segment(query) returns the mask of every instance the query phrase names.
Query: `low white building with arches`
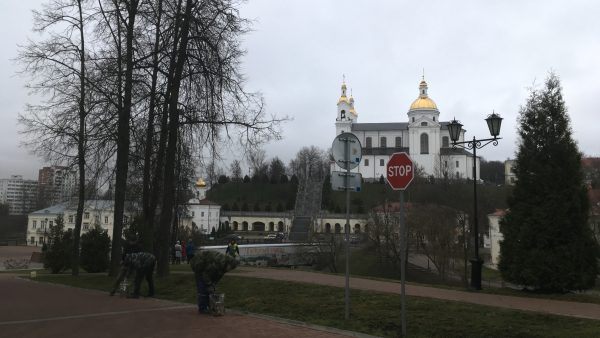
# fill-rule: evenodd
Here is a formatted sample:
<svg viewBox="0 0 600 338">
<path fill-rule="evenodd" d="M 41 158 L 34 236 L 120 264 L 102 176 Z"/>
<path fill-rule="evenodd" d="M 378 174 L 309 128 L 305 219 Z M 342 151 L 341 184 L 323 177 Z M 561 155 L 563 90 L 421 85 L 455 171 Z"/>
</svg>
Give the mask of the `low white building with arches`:
<svg viewBox="0 0 600 338">
<path fill-rule="evenodd" d="M 356 135 L 362 146 L 362 159 L 359 166 L 351 171 L 361 173 L 362 177 L 368 180 L 378 180 L 381 176 L 386 177 L 385 169 L 390 155 L 396 152 L 407 152 L 413 161 L 421 168 L 426 176 L 472 179 L 472 154 L 461 148 L 452 149 L 448 126 L 449 122 L 440 122 L 440 112 L 435 103 L 428 95 L 428 84 L 423 78 L 419 85 L 419 95 L 410 106 L 407 114 L 408 122 L 358 123 L 358 115 L 353 96 L 347 97 L 346 83 L 342 84 L 340 97 L 337 104 L 336 135 L 346 132 Z M 479 179 L 479 157 L 477 160 L 476 179 Z M 464 140 L 465 130 L 461 131 L 459 142 Z M 336 164 L 332 163 L 331 170 L 341 170 Z"/>
<path fill-rule="evenodd" d="M 293 214 L 288 212 L 257 212 L 235 211 L 223 211 L 220 219 L 221 225 L 227 227 L 235 232 L 253 231 L 264 232 L 281 232 L 288 233 L 291 226 Z"/>
</svg>

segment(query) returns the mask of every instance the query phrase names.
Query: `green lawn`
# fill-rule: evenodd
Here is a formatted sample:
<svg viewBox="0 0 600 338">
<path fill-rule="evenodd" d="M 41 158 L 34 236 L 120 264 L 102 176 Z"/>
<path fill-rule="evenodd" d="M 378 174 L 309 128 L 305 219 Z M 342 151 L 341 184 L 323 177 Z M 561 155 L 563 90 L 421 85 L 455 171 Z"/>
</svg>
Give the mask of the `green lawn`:
<svg viewBox="0 0 600 338">
<path fill-rule="evenodd" d="M 228 308 L 270 315 L 322 325 L 388 337 L 397 337 L 400 329 L 400 297 L 396 295 L 355 290 L 351 291 L 351 321 L 344 321 L 344 289 L 340 288 L 235 276 L 225 276 L 219 286 L 219 291 L 226 293 L 226 304 Z M 408 334 L 415 337 L 600 337 L 600 322 L 596 321 L 502 309 L 463 303 L 415 297 L 407 297 L 407 310 Z M 190 303 L 195 303 L 196 294 L 192 274 L 174 274 L 166 278 L 156 280 L 157 289 L 156 294 L 160 298 Z M 112 278 L 100 274 L 75 277 L 68 275 L 52 275 L 40 274 L 38 280 L 108 291 L 112 282 Z"/>
</svg>

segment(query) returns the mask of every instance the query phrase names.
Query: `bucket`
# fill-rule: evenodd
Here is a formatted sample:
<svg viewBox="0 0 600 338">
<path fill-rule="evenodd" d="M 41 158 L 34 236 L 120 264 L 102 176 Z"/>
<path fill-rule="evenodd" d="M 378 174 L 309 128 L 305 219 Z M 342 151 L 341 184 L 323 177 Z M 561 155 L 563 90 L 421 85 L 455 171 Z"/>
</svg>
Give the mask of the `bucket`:
<svg viewBox="0 0 600 338">
<path fill-rule="evenodd" d="M 225 314 L 224 297 L 225 295 L 222 293 L 211 293 L 209 297 L 209 304 L 210 312 L 215 316 L 222 316 Z"/>
</svg>

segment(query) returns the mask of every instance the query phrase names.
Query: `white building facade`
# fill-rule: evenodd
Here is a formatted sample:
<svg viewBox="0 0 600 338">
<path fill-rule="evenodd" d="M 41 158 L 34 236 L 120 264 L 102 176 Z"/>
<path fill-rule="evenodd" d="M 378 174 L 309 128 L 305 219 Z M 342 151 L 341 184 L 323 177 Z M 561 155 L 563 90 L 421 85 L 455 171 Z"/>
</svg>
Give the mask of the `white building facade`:
<svg viewBox="0 0 600 338">
<path fill-rule="evenodd" d="M 489 241 L 491 258 L 489 266 L 496 270 L 500 259 L 500 243 L 503 239 L 503 235 L 500 230 L 500 222 L 502 218 L 506 215 L 506 211 L 502 210 L 497 210 L 493 213 L 488 215 L 489 225 Z"/>
<path fill-rule="evenodd" d="M 424 79 L 419 83 L 419 96 L 411 105 L 407 113 L 407 122 L 363 123 L 358 123 L 358 114 L 355 109 L 353 96 L 347 97 L 347 90 L 346 83 L 342 84 L 340 97 L 337 104 L 336 135 L 346 132 L 356 135 L 362 146 L 362 160 L 358 167 L 351 171 L 361 173 L 362 177 L 369 180 L 378 180 L 381 176 L 386 177 L 385 169 L 390 155 L 396 152 L 407 152 L 413 161 L 422 169 L 425 176 L 472 179 L 472 154 L 461 148 L 453 149 L 451 145 L 450 136 L 447 126 L 449 122 L 440 122 L 440 112 L 435 103 L 428 95 L 428 86 Z M 477 158 L 476 178 L 479 179 L 479 158 Z M 341 170 L 336 164 L 332 162 L 331 170 Z M 463 141 L 465 132 L 462 130 L 459 141 Z"/>
<path fill-rule="evenodd" d="M 27 245 L 34 246 L 42 245 L 48 241 L 48 235 L 50 230 L 50 226 L 54 225 L 58 217 L 62 216 L 64 224 L 64 230 L 74 229 L 77 207 L 76 203 L 65 202 L 32 212 L 28 215 L 27 236 Z M 114 224 L 113 220 L 114 212 L 114 201 L 110 200 L 86 200 L 84 206 L 81 235 L 97 226 L 101 227 L 112 238 Z M 123 221 L 125 228 L 137 213 L 131 206 L 125 208 Z"/>
</svg>

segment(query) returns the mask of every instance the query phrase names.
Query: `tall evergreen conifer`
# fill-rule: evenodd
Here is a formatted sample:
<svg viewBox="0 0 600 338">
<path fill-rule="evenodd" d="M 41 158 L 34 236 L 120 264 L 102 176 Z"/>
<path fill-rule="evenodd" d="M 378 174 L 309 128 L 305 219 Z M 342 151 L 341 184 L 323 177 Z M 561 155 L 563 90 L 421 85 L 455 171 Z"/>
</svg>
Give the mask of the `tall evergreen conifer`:
<svg viewBox="0 0 600 338">
<path fill-rule="evenodd" d="M 526 105 L 520 111 L 518 132 L 521 137 L 514 169 L 517 180 L 512 196 L 508 200 L 509 210 L 499 225 L 505 239 L 500 243 L 501 254 L 499 268 L 505 280 L 537 290 L 560 292 L 593 288 L 598 271 L 598 245 L 593 239 L 587 220 L 589 204 L 581 166 L 581 155 L 573 138 L 558 76 L 551 73 L 542 90 L 532 90 Z"/>
</svg>

